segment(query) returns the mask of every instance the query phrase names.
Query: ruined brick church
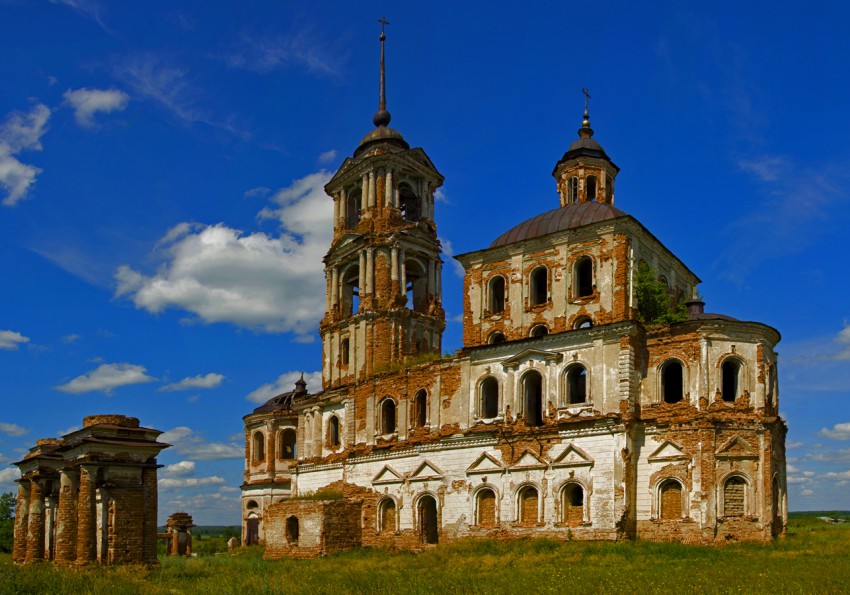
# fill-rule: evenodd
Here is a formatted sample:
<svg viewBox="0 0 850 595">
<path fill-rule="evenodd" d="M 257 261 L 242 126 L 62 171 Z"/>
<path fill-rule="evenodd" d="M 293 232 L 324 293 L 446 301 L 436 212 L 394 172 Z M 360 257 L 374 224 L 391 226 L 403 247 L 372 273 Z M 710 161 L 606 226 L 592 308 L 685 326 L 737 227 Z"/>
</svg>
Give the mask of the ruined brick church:
<svg viewBox="0 0 850 595">
<path fill-rule="evenodd" d="M 614 206 L 618 168 L 593 135 L 586 107 L 578 137 L 554 166 L 557 206 L 502 233 L 487 247 L 456 257 L 463 266 L 463 347 L 452 357 L 440 357 L 445 320 L 441 292 L 442 259 L 435 223 L 435 193 L 444 180 L 424 150 L 411 147 L 391 123 L 384 96 L 384 33 L 381 37 L 381 93 L 374 126 L 324 188 L 334 205 L 334 238 L 324 259 L 326 279 L 325 315 L 320 325 L 322 345 L 322 390 L 309 393 L 303 380 L 245 416 L 246 464 L 242 496 L 243 543 L 265 543 L 267 557 L 320 555 L 362 546 L 413 548 L 465 538 L 651 539 L 704 543 L 744 540 L 768 541 L 786 530 L 785 422 L 779 417 L 776 345 L 781 335 L 768 325 L 705 312 L 697 296 L 698 277 L 637 220 Z M 641 321 L 636 294 L 636 271 L 642 262 L 652 267 L 675 303 L 687 300 L 688 320 L 652 326 Z"/>
</svg>

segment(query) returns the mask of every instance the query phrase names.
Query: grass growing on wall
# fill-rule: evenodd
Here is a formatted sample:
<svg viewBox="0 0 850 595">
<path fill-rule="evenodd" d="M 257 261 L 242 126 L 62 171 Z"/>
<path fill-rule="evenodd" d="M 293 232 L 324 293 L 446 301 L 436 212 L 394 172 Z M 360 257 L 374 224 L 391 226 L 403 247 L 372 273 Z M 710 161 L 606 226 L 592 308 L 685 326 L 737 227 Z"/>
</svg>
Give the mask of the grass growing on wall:
<svg viewBox="0 0 850 595">
<path fill-rule="evenodd" d="M 55 569 L 46 564 L 21 568 L 13 566 L 9 556 L 0 556 L 0 593 L 241 593 L 373 593 L 377 594 L 426 593 L 664 593 L 845 593 L 850 591 L 850 524 L 832 525 L 810 517 L 791 519 L 788 537 L 773 544 L 734 544 L 721 547 L 688 546 L 672 543 L 618 543 L 539 540 L 458 542 L 419 553 L 362 550 L 315 560 L 264 561 L 260 547 L 240 548 L 237 553 L 187 559 L 164 558 L 160 569 L 113 568 L 79 571 Z"/>
</svg>

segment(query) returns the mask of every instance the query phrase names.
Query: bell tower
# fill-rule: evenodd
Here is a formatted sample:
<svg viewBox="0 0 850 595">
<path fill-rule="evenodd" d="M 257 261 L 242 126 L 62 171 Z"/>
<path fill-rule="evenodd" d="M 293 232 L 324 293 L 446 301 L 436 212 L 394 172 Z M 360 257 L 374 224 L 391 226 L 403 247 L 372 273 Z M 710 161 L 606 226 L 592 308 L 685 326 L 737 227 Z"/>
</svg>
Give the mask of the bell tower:
<svg viewBox="0 0 850 595">
<path fill-rule="evenodd" d="M 358 382 L 390 365 L 418 355 L 440 353 L 445 317 L 441 302 L 441 251 L 434 221 L 434 193 L 445 180 L 421 148 L 411 148 L 398 131 L 388 127 L 391 117 L 386 107 L 385 62 L 385 19 L 379 19 L 382 25 L 380 63 L 379 106 L 373 120 L 375 129 L 368 133 L 326 186 L 325 191 L 334 200 L 334 234 L 332 244 L 324 259 L 326 279 L 326 313 L 320 325 L 323 348 L 323 387 L 328 388 Z"/>
</svg>

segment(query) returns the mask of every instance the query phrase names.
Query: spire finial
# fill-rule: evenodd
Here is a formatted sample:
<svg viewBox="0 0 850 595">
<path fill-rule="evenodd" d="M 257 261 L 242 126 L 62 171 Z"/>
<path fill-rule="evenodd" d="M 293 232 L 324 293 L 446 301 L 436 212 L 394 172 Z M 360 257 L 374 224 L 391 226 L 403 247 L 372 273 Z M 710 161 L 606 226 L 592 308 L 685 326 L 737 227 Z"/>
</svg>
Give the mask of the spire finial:
<svg viewBox="0 0 850 595">
<path fill-rule="evenodd" d="M 585 104 L 582 125 L 581 129 L 579 131 L 579 136 L 583 138 L 589 138 L 593 136 L 593 131 L 590 127 L 589 114 L 588 107 L 591 96 L 587 88 L 583 88 L 582 92 L 585 96 Z"/>
<path fill-rule="evenodd" d="M 390 122 L 391 118 L 390 114 L 386 109 L 385 72 L 384 48 L 386 37 L 384 27 L 390 23 L 384 16 L 377 20 L 382 26 L 381 33 L 379 38 L 381 43 L 380 66 L 380 74 L 379 103 L 378 110 L 373 118 L 373 122 L 376 127 L 386 127 Z"/>
</svg>

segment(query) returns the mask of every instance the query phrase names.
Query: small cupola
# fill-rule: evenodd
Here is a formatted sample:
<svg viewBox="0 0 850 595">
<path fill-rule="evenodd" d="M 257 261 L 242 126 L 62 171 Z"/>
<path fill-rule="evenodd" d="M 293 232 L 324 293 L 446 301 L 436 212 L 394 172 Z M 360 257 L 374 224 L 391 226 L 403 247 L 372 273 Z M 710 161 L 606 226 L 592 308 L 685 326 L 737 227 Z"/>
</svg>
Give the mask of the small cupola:
<svg viewBox="0 0 850 595">
<path fill-rule="evenodd" d="M 578 131 L 579 138 L 572 143 L 567 151 L 556 165 L 552 175 L 556 178 L 561 207 L 584 202 L 596 202 L 613 205 L 614 201 L 614 181 L 619 169 L 610 159 L 600 144 L 593 138 L 594 132 L 590 125 L 588 106 L 590 95 L 586 88 L 582 90 L 585 95 L 585 106 L 581 128 Z"/>
</svg>

